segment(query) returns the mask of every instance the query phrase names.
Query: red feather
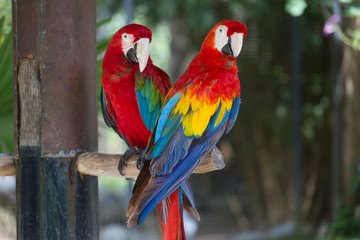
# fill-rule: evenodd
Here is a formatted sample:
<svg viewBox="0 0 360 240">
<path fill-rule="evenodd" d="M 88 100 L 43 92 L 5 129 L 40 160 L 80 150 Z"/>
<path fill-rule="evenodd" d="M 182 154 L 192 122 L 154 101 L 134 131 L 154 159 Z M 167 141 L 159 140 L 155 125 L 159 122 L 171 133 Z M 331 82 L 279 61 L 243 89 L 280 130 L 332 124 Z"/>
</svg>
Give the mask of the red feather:
<svg viewBox="0 0 360 240">
<path fill-rule="evenodd" d="M 143 150 L 146 148 L 151 133 L 146 127 L 142 119 L 139 109 L 136 93 L 135 74 L 140 74 L 146 78 L 150 76 L 155 86 L 160 92 L 165 97 L 171 85 L 168 75 L 162 70 L 154 65 L 149 56 L 147 65 L 142 73 L 140 73 L 138 63 L 132 62 L 125 57 L 122 47 L 122 42 L 121 40 L 123 33 L 131 34 L 135 37 L 134 42 L 141 38 L 148 38 L 151 42 L 151 31 L 142 25 L 132 24 L 122 28 L 113 36 L 105 53 L 102 65 L 102 77 L 101 82 L 104 93 L 106 111 L 104 114 L 110 115 L 110 122 L 112 126 L 125 140 L 131 147 L 137 147 Z M 168 198 L 171 203 L 168 207 L 169 217 L 166 221 L 165 227 L 163 227 L 162 210 L 159 222 L 165 239 L 185 239 L 185 234 L 183 225 L 182 210 L 179 209 L 179 192 L 177 191 Z M 146 177 L 140 174 L 139 177 L 144 185 L 148 181 Z M 158 207 L 162 209 L 162 203 Z M 181 235 L 181 238 L 176 237 Z"/>
<path fill-rule="evenodd" d="M 145 155 L 148 161 L 140 174 L 143 178 L 138 178 L 134 187 L 134 193 L 128 208 L 127 214 L 129 218 L 127 226 L 131 226 L 137 222 L 142 222 L 152 208 L 166 197 L 183 183 L 216 143 L 227 128 L 227 124 L 231 122 L 229 131 L 236 118 L 240 101 L 240 84 L 238 76 L 235 57 L 240 53 L 243 38 L 246 34 L 246 26 L 242 23 L 235 21 L 229 20 L 218 23 L 209 33 L 205 39 L 200 51 L 194 58 L 187 69 L 170 90 L 165 100 L 165 105 L 154 131 L 151 136 Z M 200 132 L 199 137 L 194 139 L 191 134 L 193 130 L 192 126 L 196 126 L 196 117 L 209 117 L 205 111 L 209 111 L 206 105 L 221 100 L 222 103 L 230 102 L 226 117 L 224 122 L 212 130 L 212 122 L 208 120 L 206 128 Z M 168 156 L 172 157 L 171 162 L 177 161 L 177 165 L 165 174 L 149 174 L 149 166 L 157 161 L 168 160 Z M 183 125 L 176 125 L 176 130 L 167 135 L 161 136 L 166 126 L 178 121 Z M 180 147 L 175 153 L 182 152 L 186 155 L 176 154 L 170 155 L 175 148 L 178 138 L 184 142 L 188 140 L 192 143 Z M 192 107 L 200 109 L 199 105 L 203 108 L 205 113 L 198 111 L 198 115 L 192 114 Z M 220 109 L 225 114 L 219 104 L 217 113 L 211 112 L 211 117 L 220 116 Z M 176 135 L 178 133 L 184 133 L 188 128 L 188 134 Z M 225 28 L 227 35 L 222 35 Z M 198 98 L 193 101 L 192 97 Z"/>
</svg>

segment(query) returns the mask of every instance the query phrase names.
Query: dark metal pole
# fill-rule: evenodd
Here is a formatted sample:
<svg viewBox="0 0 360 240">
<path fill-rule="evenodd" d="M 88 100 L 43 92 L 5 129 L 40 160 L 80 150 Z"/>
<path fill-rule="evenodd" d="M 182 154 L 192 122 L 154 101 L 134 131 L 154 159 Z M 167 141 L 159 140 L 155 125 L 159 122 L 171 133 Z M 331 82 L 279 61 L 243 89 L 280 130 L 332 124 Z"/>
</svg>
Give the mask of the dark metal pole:
<svg viewBox="0 0 360 240">
<path fill-rule="evenodd" d="M 334 35 L 334 58 L 335 80 L 335 85 L 333 99 L 334 97 L 334 123 L 333 146 L 332 173 L 332 218 L 335 219 L 337 215 L 341 205 L 341 199 L 342 193 L 341 189 L 342 179 L 342 144 L 343 122 L 343 84 L 341 74 L 342 49 L 342 45 L 339 33 L 335 32 Z M 334 13 L 341 19 L 341 8 L 339 3 L 337 0 L 333 0 L 333 9 Z"/>
<path fill-rule="evenodd" d="M 80 176 L 76 170 L 75 164 L 76 156 L 79 152 L 97 151 L 97 121 L 96 32 L 95 1 L 73 1 L 13 0 L 14 91 L 15 139 L 16 170 L 17 216 L 17 239 L 99 239 L 98 218 L 98 186 L 96 177 Z"/>
<path fill-rule="evenodd" d="M 294 145 L 294 176 L 295 198 L 295 211 L 296 229 L 298 233 L 300 233 L 302 224 L 302 182 L 302 144 L 301 123 L 302 119 L 301 96 L 302 92 L 301 77 L 300 51 L 299 32 L 299 17 L 291 17 L 291 35 L 292 57 L 292 71 L 291 75 L 293 88 L 293 123 Z"/>
</svg>

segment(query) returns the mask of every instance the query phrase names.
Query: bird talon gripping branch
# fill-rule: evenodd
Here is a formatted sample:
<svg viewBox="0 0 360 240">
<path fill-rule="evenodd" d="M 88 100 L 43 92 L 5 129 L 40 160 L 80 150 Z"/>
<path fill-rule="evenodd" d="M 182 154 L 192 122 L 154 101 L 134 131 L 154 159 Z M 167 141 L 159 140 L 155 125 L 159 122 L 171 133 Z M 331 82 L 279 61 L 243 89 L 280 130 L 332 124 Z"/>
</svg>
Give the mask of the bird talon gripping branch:
<svg viewBox="0 0 360 240">
<path fill-rule="evenodd" d="M 137 160 L 136 165 L 139 170 L 141 170 L 143 168 L 144 164 L 144 163 L 146 160 L 144 157 L 140 156 Z"/>
<path fill-rule="evenodd" d="M 121 175 L 124 175 L 124 171 L 123 173 L 124 167 L 128 166 L 127 165 L 127 161 L 134 155 L 141 154 L 142 152 L 143 151 L 136 147 L 134 147 L 129 149 L 122 155 L 122 156 L 119 163 L 118 168 L 119 171 Z"/>
<path fill-rule="evenodd" d="M 118 169 L 119 173 L 123 176 L 125 175 L 124 170 L 125 167 L 127 166 L 126 161 L 122 156 L 121 158 L 118 165 Z"/>
</svg>

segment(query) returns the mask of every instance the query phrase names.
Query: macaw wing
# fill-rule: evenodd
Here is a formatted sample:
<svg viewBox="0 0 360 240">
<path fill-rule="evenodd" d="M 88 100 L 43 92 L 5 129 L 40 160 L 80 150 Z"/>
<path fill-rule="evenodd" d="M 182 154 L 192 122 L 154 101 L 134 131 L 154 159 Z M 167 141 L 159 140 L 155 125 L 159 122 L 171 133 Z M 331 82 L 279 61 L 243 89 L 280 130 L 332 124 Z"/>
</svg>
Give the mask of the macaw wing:
<svg viewBox="0 0 360 240">
<path fill-rule="evenodd" d="M 129 218 L 128 224 L 131 226 L 136 221 L 140 224 L 146 217 L 155 205 L 170 195 L 175 190 L 184 183 L 184 182 L 196 168 L 215 145 L 226 130 L 232 127 L 237 112 L 239 107 L 240 99 L 235 94 L 231 100 L 221 99 L 214 103 L 217 107 L 207 122 L 206 129 L 199 133 L 198 129 L 193 127 L 190 132 L 185 134 L 186 130 L 187 124 L 184 120 L 186 116 L 196 117 L 193 112 L 196 108 L 192 106 L 198 103 L 189 102 L 187 113 L 182 116 L 182 110 L 177 111 L 177 105 L 183 101 L 185 94 L 178 93 L 171 98 L 164 107 L 161 112 L 153 137 L 154 144 L 152 148 L 148 150 L 146 156 L 149 160 L 152 157 L 151 161 L 147 161 L 146 164 L 152 174 L 147 176 L 146 180 L 139 178 L 134 188 L 137 189 L 130 202 L 127 214 Z M 181 142 L 187 139 L 191 142 L 186 146 Z M 182 151 L 186 152 L 182 158 L 178 159 L 171 159 L 182 155 Z M 164 147 L 162 142 L 163 138 L 168 144 Z M 181 113 L 176 119 L 176 113 Z M 159 154 L 156 149 L 162 149 Z M 163 157 L 169 157 L 168 162 Z M 184 135 L 177 136 L 179 132 Z M 183 119 L 178 123 L 178 118 Z M 173 144 L 173 138 L 176 138 Z M 141 185 L 136 187 L 137 183 Z M 167 135 L 172 132 L 174 134 Z"/>
<path fill-rule="evenodd" d="M 141 184 L 141 183 L 145 184 L 137 190 L 139 191 L 134 192 L 131 200 L 130 201 L 127 216 L 129 215 L 128 226 L 132 226 L 136 222 L 140 225 L 150 212 L 152 208 L 167 197 L 183 183 L 197 167 L 203 159 L 210 151 L 214 147 L 218 140 L 225 131 L 226 125 L 220 125 L 213 131 L 206 131 L 203 136 L 207 138 L 207 140 L 199 139 L 195 139 L 189 148 L 187 154 L 182 161 L 179 161 L 172 170 L 171 174 L 154 176 L 148 175 L 146 182 L 141 178 L 136 182 Z M 148 160 L 145 164 L 149 167 L 150 164 Z"/>
<path fill-rule="evenodd" d="M 135 74 L 136 86 L 136 91 L 138 103 L 139 108 L 142 119 L 146 127 L 151 131 L 152 131 L 154 127 L 167 91 L 170 86 L 166 86 L 171 83 L 170 82 L 166 74 L 163 76 L 161 75 L 157 77 L 160 78 L 165 77 L 166 79 L 158 84 L 156 84 L 152 76 L 149 77 L 142 74 Z M 164 84 L 160 88 L 159 84 Z"/>
<path fill-rule="evenodd" d="M 126 143 L 129 147 L 130 145 L 128 141 L 123 134 L 120 133 L 117 127 L 117 124 L 115 112 L 112 106 L 111 100 L 105 92 L 103 88 L 101 88 L 100 98 L 101 100 L 102 112 L 104 120 L 107 126 L 111 127 Z"/>
<path fill-rule="evenodd" d="M 234 102 L 230 112 L 229 118 L 227 123 L 226 134 L 231 130 L 237 118 L 238 113 L 239 109 L 239 108 L 241 101 L 240 97 L 236 97 L 234 100 Z"/>
<path fill-rule="evenodd" d="M 101 101 L 102 111 L 105 123 L 106 123 L 106 125 L 112 128 L 118 133 L 119 133 L 117 127 L 116 119 L 114 110 L 113 110 L 111 102 L 109 97 L 108 96 L 105 92 L 103 88 L 101 88 L 101 93 L 100 97 Z"/>
<path fill-rule="evenodd" d="M 150 153 L 146 155 L 146 159 L 151 159 L 151 165 L 150 169 L 152 175 L 163 175 L 169 173 L 182 155 L 186 154 L 188 148 L 193 138 L 186 138 L 182 130 L 181 125 L 181 121 L 184 116 L 180 113 L 174 111 L 180 100 L 180 103 L 183 96 L 183 93 L 178 93 L 171 98 L 162 109 L 155 129 L 153 135 L 154 144 L 149 151 L 145 150 Z M 166 146 L 166 150 L 164 149 Z"/>
<path fill-rule="evenodd" d="M 162 175 L 169 174 L 178 162 L 183 159 L 194 139 L 199 139 L 207 131 L 214 131 L 218 126 L 223 125 L 227 122 L 229 115 L 231 115 L 231 121 L 230 125 L 233 125 L 235 113 L 230 114 L 232 111 L 233 102 L 235 102 L 233 111 L 237 113 L 238 105 L 238 99 L 235 94 L 233 98 L 228 99 L 220 97 L 211 101 L 204 96 L 199 97 L 190 90 L 184 93 L 177 93 L 168 101 L 162 110 L 155 131 L 154 143 L 147 153 L 146 159 L 152 159 L 151 164 L 151 171 L 152 175 Z"/>
</svg>

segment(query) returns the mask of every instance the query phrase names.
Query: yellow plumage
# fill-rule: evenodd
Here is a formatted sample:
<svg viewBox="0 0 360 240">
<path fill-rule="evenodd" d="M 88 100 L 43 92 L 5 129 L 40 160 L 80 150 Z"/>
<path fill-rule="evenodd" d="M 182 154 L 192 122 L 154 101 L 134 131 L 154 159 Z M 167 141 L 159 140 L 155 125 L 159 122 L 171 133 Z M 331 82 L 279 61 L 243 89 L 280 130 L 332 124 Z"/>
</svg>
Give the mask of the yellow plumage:
<svg viewBox="0 0 360 240">
<path fill-rule="evenodd" d="M 186 115 L 189 109 L 190 103 L 189 95 L 189 91 L 187 91 L 180 99 L 174 109 L 174 112 L 175 114 L 180 113 L 182 115 Z"/>
<path fill-rule="evenodd" d="M 222 121 L 225 115 L 225 110 L 230 111 L 232 105 L 232 101 L 231 100 L 233 99 L 228 99 L 222 98 L 221 101 L 221 108 L 219 113 L 215 121 L 215 123 L 214 127 L 217 127 Z"/>
<path fill-rule="evenodd" d="M 218 110 L 221 101 L 221 106 L 220 111 L 215 120 L 215 127 L 217 127 L 222 121 L 225 115 L 225 111 L 230 111 L 232 104 L 232 99 L 218 98 L 217 101 L 209 101 L 209 99 L 195 95 L 192 95 L 188 90 L 178 102 L 173 110 L 173 114 L 179 114 L 183 115 L 182 124 L 185 136 L 193 136 L 197 137 L 201 136 L 206 129 L 209 124 L 211 118 Z"/>
</svg>

